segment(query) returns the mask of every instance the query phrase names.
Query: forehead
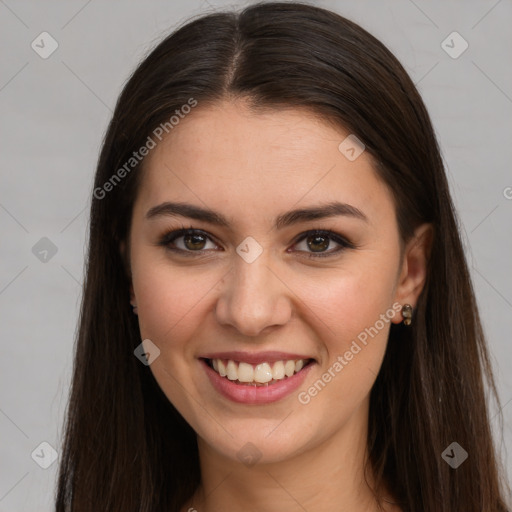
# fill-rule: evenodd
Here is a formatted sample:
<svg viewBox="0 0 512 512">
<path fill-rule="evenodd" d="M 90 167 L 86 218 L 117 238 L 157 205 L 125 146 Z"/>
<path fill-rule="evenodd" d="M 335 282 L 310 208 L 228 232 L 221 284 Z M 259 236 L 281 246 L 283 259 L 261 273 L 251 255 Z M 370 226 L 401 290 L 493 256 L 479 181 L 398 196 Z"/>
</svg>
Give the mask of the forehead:
<svg viewBox="0 0 512 512">
<path fill-rule="evenodd" d="M 391 195 L 374 170 L 372 157 L 365 151 L 354 160 L 348 159 L 338 146 L 351 134 L 334 126 L 308 111 L 296 109 L 283 109 L 254 114 L 239 102 L 223 102 L 205 107 L 198 106 L 188 115 L 149 153 L 144 162 L 143 179 L 136 204 L 149 207 L 161 202 L 179 199 L 207 205 L 226 212 L 232 211 L 234 216 L 243 212 L 247 216 L 280 211 L 293 205 L 317 204 L 335 200 L 348 202 L 359 208 L 364 207 L 370 214 L 382 214 L 382 207 L 393 208 Z"/>
</svg>

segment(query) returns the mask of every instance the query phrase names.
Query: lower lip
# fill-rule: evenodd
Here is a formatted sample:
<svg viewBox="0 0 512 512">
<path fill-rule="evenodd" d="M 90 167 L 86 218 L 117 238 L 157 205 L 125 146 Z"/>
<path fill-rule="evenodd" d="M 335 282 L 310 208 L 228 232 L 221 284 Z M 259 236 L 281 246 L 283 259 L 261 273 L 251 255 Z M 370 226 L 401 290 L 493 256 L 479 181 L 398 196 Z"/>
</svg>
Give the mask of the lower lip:
<svg viewBox="0 0 512 512">
<path fill-rule="evenodd" d="M 300 371 L 292 376 L 266 386 L 258 386 L 238 384 L 224 377 L 222 377 L 207 364 L 205 360 L 200 360 L 214 388 L 225 397 L 235 402 L 247 404 L 265 404 L 277 401 L 289 395 L 301 385 L 314 364 L 314 363 L 309 364 Z"/>
</svg>

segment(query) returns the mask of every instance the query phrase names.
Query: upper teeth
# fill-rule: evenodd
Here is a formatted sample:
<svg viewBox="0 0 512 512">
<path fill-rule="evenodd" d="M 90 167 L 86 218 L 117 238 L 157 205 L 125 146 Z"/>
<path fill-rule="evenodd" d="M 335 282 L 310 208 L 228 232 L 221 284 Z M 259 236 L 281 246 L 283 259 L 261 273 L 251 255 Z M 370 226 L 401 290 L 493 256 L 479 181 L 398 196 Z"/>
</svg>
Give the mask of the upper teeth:
<svg viewBox="0 0 512 512">
<path fill-rule="evenodd" d="M 246 383 L 267 383 L 273 380 L 281 380 L 286 377 L 290 377 L 295 373 L 300 371 L 307 362 L 307 360 L 297 360 L 277 361 L 273 363 L 264 362 L 253 366 L 248 363 L 230 360 L 212 359 L 212 365 L 214 370 L 219 373 L 222 377 L 226 377 L 230 380 Z"/>
</svg>

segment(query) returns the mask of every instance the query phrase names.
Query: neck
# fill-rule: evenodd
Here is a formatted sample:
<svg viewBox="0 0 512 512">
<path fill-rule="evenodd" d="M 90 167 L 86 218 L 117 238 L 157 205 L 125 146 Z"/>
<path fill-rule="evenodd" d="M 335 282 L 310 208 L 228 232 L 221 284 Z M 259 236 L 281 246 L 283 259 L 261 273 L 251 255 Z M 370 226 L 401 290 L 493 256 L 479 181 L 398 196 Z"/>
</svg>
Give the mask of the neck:
<svg viewBox="0 0 512 512">
<path fill-rule="evenodd" d="M 198 442 L 201 466 L 202 484 L 183 511 L 214 512 L 228 510 L 262 510 L 272 512 L 313 510 L 317 512 L 364 512 L 380 511 L 371 488 L 373 481 L 369 467 L 365 476 L 368 411 L 368 403 L 365 403 L 352 417 L 342 429 L 334 434 L 326 433 L 325 439 L 320 440 L 285 460 L 248 467 L 238 461 L 219 455 L 198 436 Z"/>
</svg>

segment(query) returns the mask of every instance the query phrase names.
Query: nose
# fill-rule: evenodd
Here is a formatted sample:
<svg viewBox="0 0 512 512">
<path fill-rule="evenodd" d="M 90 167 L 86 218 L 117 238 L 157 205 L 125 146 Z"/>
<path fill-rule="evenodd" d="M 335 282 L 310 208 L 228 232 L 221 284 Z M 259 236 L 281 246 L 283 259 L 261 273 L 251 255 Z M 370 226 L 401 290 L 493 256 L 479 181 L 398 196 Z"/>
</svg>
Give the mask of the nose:
<svg viewBox="0 0 512 512">
<path fill-rule="evenodd" d="M 222 290 L 217 302 L 215 311 L 217 320 L 223 327 L 229 326 L 235 329 L 241 334 L 250 337 L 259 336 L 286 324 L 291 319 L 292 309 L 291 292 L 275 270 L 271 268 L 264 252 L 261 256 L 251 263 L 248 263 L 239 257 L 234 262 L 232 271 L 227 274 L 223 280 Z"/>
</svg>

